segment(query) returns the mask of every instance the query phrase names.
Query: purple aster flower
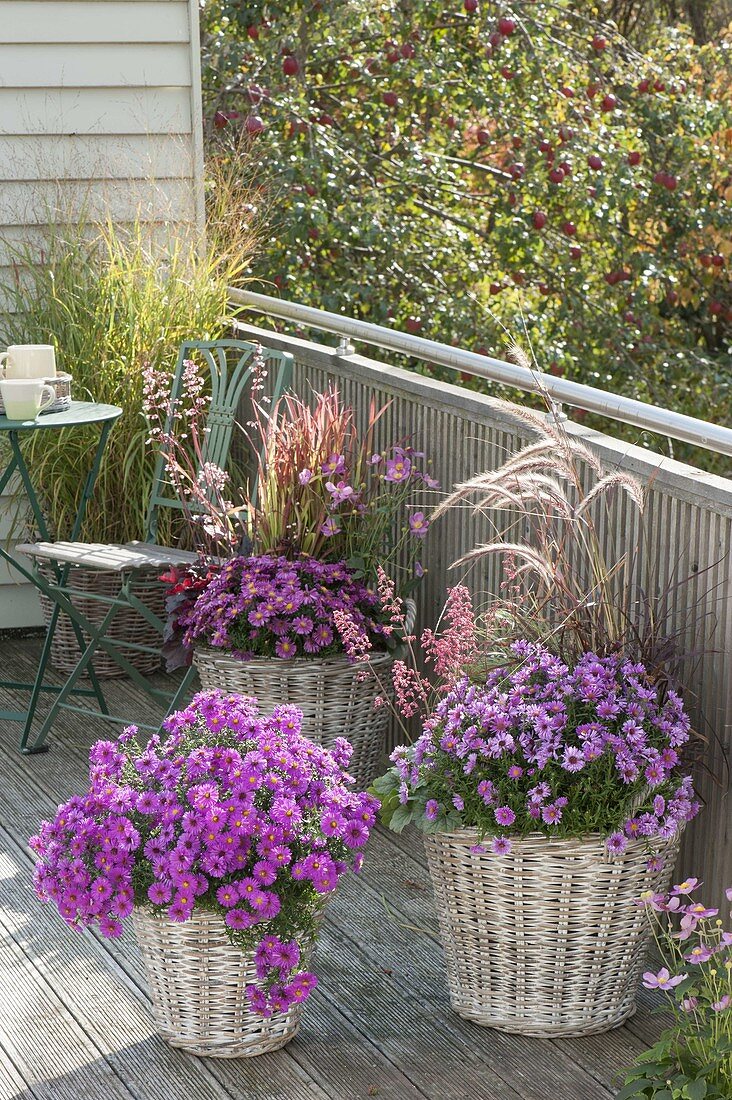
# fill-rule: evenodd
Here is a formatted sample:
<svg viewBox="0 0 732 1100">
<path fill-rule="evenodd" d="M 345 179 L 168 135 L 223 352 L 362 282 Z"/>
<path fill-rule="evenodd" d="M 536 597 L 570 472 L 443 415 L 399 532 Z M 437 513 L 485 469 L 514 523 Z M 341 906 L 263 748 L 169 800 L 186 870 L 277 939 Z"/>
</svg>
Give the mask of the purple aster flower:
<svg viewBox="0 0 732 1100">
<path fill-rule="evenodd" d="M 622 854 L 627 847 L 628 841 L 626 837 L 621 833 L 616 831 L 610 834 L 606 840 L 606 847 L 611 854 Z"/>
<path fill-rule="evenodd" d="M 509 854 L 512 848 L 511 842 L 507 837 L 501 836 L 497 836 L 493 838 L 491 845 L 491 849 L 494 854 L 501 855 Z"/>
<path fill-rule="evenodd" d="M 516 818 L 515 812 L 508 806 L 504 805 L 496 808 L 494 812 L 495 819 L 498 824 L 504 826 L 510 826 L 515 822 Z"/>
<path fill-rule="evenodd" d="M 299 472 L 298 477 L 299 482 L 302 486 L 309 484 L 313 477 L 313 471 L 307 468 L 305 468 Z"/>
<path fill-rule="evenodd" d="M 425 817 L 430 821 L 436 820 L 440 810 L 439 802 L 433 798 L 427 801 L 425 808 Z"/>
</svg>

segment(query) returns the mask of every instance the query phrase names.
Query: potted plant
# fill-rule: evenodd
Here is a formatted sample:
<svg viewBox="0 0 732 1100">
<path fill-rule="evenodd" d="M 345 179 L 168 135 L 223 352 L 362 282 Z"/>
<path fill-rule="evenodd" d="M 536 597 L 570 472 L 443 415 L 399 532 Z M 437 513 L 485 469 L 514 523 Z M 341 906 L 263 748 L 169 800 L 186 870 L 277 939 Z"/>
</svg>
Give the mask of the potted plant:
<svg viewBox="0 0 732 1100">
<path fill-rule="evenodd" d="M 447 963 L 451 1000 L 456 1012 L 485 1025 L 535 1035 L 580 1035 L 615 1027 L 632 1013 L 647 940 L 645 925 L 632 900 L 645 890 L 659 891 L 670 876 L 683 827 L 699 809 L 682 757 L 690 737 L 690 721 L 658 655 L 668 655 L 669 639 L 645 636 L 634 615 L 629 559 L 619 557 L 608 570 L 603 563 L 596 518 L 612 492 L 622 491 L 640 509 L 644 493 L 634 479 L 604 471 L 593 454 L 561 426 L 520 409 L 516 414 L 540 431 L 540 437 L 498 469 L 457 488 L 437 512 L 474 497 L 477 512 L 509 511 L 509 526 L 528 532 L 525 543 L 499 537 L 465 556 L 461 564 L 500 554 L 504 565 L 501 588 L 481 618 L 474 615 L 468 589 L 457 585 L 448 596 L 442 633 L 421 636 L 429 676 L 416 659 L 394 665 L 396 701 L 405 717 L 422 716 L 422 733 L 416 743 L 395 749 L 392 768 L 374 784 L 384 822 L 398 831 L 411 822 L 423 830 Z"/>
<path fill-rule="evenodd" d="M 659 968 L 643 973 L 644 988 L 664 994 L 673 1019 L 657 1043 L 641 1056 L 625 1076 L 625 1083 L 617 1095 L 617 1100 L 661 1100 L 669 1096 L 695 1100 L 724 1100 L 732 1094 L 732 934 L 717 917 L 720 911 L 692 898 L 700 884 L 697 878 L 689 878 L 663 894 L 647 892 L 638 899 L 638 904 L 645 909 L 662 964 Z M 732 889 L 726 889 L 726 899 L 732 902 Z"/>
<path fill-rule="evenodd" d="M 141 746 L 131 726 L 115 742 L 99 741 L 90 750 L 90 785 L 87 795 L 72 797 L 30 842 L 38 857 L 34 883 L 39 899 L 54 903 L 63 919 L 76 930 L 96 925 L 104 936 L 119 936 L 125 919 L 131 916 L 151 986 L 154 1018 L 165 1040 L 194 1054 L 218 1057 L 252 1056 L 279 1048 L 297 1032 L 301 1010 L 317 981 L 310 967 L 323 906 L 350 865 L 357 872 L 378 802 L 369 795 L 354 793 L 346 770 L 351 749 L 341 738 L 330 752 L 302 737 L 298 709 L 288 706 L 276 707 L 271 716 L 261 716 L 254 699 L 211 692 L 197 694 L 190 706 L 166 719 L 164 734 Z"/>
<path fill-rule="evenodd" d="M 343 405 L 336 390 L 314 395 L 311 404 L 287 395 L 268 413 L 257 403 L 249 429 L 251 448 L 259 456 L 251 493 L 246 488 L 238 505 L 190 478 L 182 457 L 171 462 L 171 475 L 181 499 L 189 501 L 191 520 L 219 537 L 219 548 L 190 569 L 168 573 L 169 669 L 193 657 L 204 687 L 218 687 L 255 695 L 264 708 L 286 701 L 302 709 L 304 733 L 328 747 L 346 730 L 355 747 L 351 767 L 360 787 L 368 786 L 381 766 L 389 717 L 388 709 L 373 706 L 381 688 L 348 654 L 337 623 L 344 616 L 365 632 L 374 651 L 374 663 L 385 680 L 404 631 L 392 624 L 377 589 L 380 569 L 395 577 L 402 593 L 409 591 L 421 569 L 415 558 L 429 527 L 423 511 L 409 505 L 416 490 L 436 488 L 420 454 L 404 443 L 375 451 L 375 426 L 385 410 L 372 409 L 365 433 L 358 432 L 352 408 Z M 197 434 L 195 417 L 185 425 L 189 439 Z M 406 625 L 408 633 L 415 614 L 410 600 Z M 237 495 L 226 480 L 228 496 Z"/>
</svg>

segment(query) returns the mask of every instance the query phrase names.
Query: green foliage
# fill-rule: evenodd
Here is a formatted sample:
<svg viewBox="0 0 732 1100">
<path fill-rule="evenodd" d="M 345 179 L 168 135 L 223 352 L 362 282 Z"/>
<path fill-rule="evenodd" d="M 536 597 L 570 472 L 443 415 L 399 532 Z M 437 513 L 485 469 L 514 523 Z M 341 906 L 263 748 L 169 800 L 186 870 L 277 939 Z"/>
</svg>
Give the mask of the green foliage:
<svg viewBox="0 0 732 1100">
<path fill-rule="evenodd" d="M 703 903 L 692 902 L 690 895 L 697 886 L 693 878 L 680 887 L 681 896 L 644 898 L 654 937 L 668 975 L 683 977 L 683 981 L 666 990 L 666 1007 L 672 1009 L 673 1021 L 655 1045 L 641 1055 L 633 1067 L 625 1073 L 624 1083 L 615 1099 L 682 1100 L 727 1100 L 732 1093 L 732 962 L 730 956 L 730 933 L 723 931 L 723 921 L 715 919 L 718 909 L 705 910 Z M 670 900 L 677 906 L 668 919 L 665 910 Z"/>
<path fill-rule="evenodd" d="M 184 238 L 150 241 L 147 227 L 139 223 L 123 234 L 110 227 L 53 228 L 43 262 L 28 249 L 20 250 L 15 260 L 20 274 L 14 288 L 14 313 L 5 317 L 5 330 L 0 336 L 4 343 L 54 343 L 58 369 L 73 375 L 72 395 L 75 399 L 122 405 L 124 412 L 109 436 L 94 498 L 90 501 L 82 537 L 90 541 L 121 542 L 143 538 L 155 458 L 142 412 L 143 366 L 147 361 L 172 374 L 180 343 L 185 339 L 214 339 L 224 334 L 228 284 L 241 270 L 242 253 L 220 252 L 217 243 L 198 253 L 195 242 Z M 98 435 L 97 429 L 75 430 L 35 433 L 25 444 L 52 533 L 68 538 Z"/>
<path fill-rule="evenodd" d="M 505 334 L 526 327 L 539 360 L 554 373 L 721 422 L 730 417 L 732 300 L 727 273 L 732 251 L 730 39 L 699 48 L 683 30 L 661 27 L 643 56 L 611 27 L 599 28 L 594 5 L 550 0 L 485 3 L 470 13 L 460 0 L 387 0 L 379 4 L 357 0 L 209 0 L 204 9 L 204 71 L 207 123 L 218 162 L 243 147 L 273 207 L 273 233 L 254 265 L 253 274 L 279 288 L 285 297 L 477 350 L 499 351 Z M 433 372 L 454 381 L 454 374 L 436 367 Z"/>
</svg>

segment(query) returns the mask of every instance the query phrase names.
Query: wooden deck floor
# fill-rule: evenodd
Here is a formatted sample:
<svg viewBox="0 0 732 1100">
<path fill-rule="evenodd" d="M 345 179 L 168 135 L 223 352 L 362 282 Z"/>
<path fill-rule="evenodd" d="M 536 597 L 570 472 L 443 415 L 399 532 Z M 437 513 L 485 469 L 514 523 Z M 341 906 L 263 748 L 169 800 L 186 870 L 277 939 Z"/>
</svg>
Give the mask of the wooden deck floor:
<svg viewBox="0 0 732 1100">
<path fill-rule="evenodd" d="M 419 837 L 377 833 L 369 846 L 363 875 L 347 881 L 330 907 L 316 962 L 321 984 L 308 1005 L 300 1035 L 282 1051 L 247 1061 L 202 1060 L 172 1051 L 154 1033 L 137 946 L 128 930 L 120 941 L 107 941 L 89 932 L 76 937 L 49 907 L 38 904 L 31 890 L 32 857 L 26 840 L 59 801 L 84 788 L 87 746 L 98 736 L 109 736 L 110 727 L 67 714 L 58 722 L 49 754 L 23 758 L 16 749 L 19 726 L 6 723 L 0 733 L 0 1100 L 22 1097 L 50 1100 L 364 1100 L 605 1100 L 614 1096 L 613 1077 L 658 1035 L 659 1021 L 645 1006 L 628 1025 L 606 1035 L 577 1040 L 537 1041 L 484 1029 L 460 1019 L 450 1011 L 432 897 Z M 33 667 L 39 642 L 0 640 L 2 675 L 25 676 Z M 110 693 L 118 713 L 140 714 L 141 701 L 127 682 L 117 682 Z"/>
</svg>

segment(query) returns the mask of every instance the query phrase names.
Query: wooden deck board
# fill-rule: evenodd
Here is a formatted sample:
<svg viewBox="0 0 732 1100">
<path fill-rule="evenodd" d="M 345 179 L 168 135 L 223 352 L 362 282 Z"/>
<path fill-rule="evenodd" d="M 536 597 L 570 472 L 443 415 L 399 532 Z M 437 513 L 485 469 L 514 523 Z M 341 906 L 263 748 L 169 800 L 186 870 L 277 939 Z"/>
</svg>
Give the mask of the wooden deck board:
<svg viewBox="0 0 732 1100">
<path fill-rule="evenodd" d="M 0 1014 L 0 1100 L 27 1096 L 31 1100 L 189 1100 L 362 1100 L 372 1096 L 392 1100 L 611 1100 L 616 1072 L 654 1039 L 660 1026 L 644 1006 L 635 1021 L 611 1033 L 580 1040 L 541 1041 L 479 1028 L 450 1011 L 431 889 L 419 836 L 378 833 L 370 844 L 362 876 L 346 880 L 329 908 L 316 966 L 322 983 L 305 1012 L 301 1034 L 284 1050 L 262 1058 L 233 1062 L 195 1059 L 171 1050 L 155 1035 L 139 953 L 129 930 L 118 942 L 90 933 L 75 937 L 49 908 L 36 902 L 29 885 L 33 859 L 26 840 L 58 802 L 85 788 L 87 747 L 95 738 L 114 736 L 114 726 L 64 713 L 58 718 L 48 755 L 23 757 L 16 750 L 19 726 L 8 724 L 0 732 L 0 765 L 4 777 L 0 797 L 0 989 L 14 991 L 14 1011 Z M 0 663 L 19 679 L 34 669 L 39 642 L 0 641 Z M 141 717 L 150 710 L 148 697 L 124 680 L 107 685 L 113 711 Z M 0 691 L 0 708 L 8 695 Z"/>
</svg>

